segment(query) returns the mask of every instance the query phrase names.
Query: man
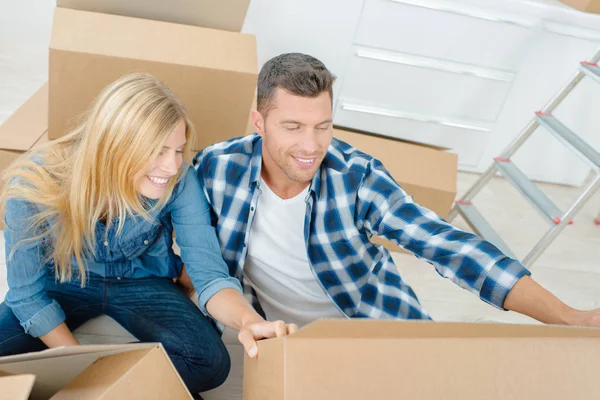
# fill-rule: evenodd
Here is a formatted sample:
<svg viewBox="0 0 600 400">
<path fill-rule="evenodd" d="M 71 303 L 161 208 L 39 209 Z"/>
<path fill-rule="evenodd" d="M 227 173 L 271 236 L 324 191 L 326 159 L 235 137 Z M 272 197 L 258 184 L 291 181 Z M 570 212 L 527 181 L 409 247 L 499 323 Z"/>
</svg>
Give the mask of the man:
<svg viewBox="0 0 600 400">
<path fill-rule="evenodd" d="M 251 113 L 256 134 L 213 145 L 197 154 L 195 164 L 214 214 L 214 221 L 223 254 L 232 274 L 240 280 L 256 308 L 270 319 L 303 325 L 318 318 L 331 317 L 405 319 L 431 319 L 411 288 L 402 280 L 387 250 L 370 242 L 372 234 L 385 237 L 433 264 L 439 273 L 494 306 L 522 313 L 546 323 L 600 326 L 600 310 L 580 311 L 570 308 L 535 282 L 521 263 L 504 255 L 495 246 L 472 234 L 461 231 L 447 223 L 431 211 L 414 203 L 377 160 L 332 137 L 332 86 L 335 78 L 319 60 L 302 54 L 283 54 L 267 62 L 259 73 L 257 110 Z"/>
</svg>

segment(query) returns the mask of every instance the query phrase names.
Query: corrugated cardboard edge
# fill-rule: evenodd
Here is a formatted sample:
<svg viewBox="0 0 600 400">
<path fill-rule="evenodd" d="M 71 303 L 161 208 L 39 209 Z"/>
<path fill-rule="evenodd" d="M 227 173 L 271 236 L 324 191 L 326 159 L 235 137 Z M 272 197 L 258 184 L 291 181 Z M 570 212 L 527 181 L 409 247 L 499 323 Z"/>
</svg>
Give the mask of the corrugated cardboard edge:
<svg viewBox="0 0 600 400">
<path fill-rule="evenodd" d="M 409 321 L 362 319 L 321 319 L 307 325 L 292 335 L 288 336 L 288 340 L 332 338 L 345 339 L 383 338 L 387 339 L 434 338 L 536 338 L 600 338 L 600 329 L 557 325 L 485 323 L 439 322 L 421 320 Z"/>
</svg>

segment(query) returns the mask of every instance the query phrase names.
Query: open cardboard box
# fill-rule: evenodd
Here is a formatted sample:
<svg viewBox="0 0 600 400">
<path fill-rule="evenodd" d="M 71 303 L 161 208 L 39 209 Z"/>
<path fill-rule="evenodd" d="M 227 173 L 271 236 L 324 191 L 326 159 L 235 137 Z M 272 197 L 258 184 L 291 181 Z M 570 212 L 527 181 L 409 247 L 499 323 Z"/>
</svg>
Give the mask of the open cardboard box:
<svg viewBox="0 0 600 400">
<path fill-rule="evenodd" d="M 90 345 L 54 348 L 43 351 L 0 358 L 0 385 L 0 398 L 15 400 L 27 399 L 38 400 L 91 400 L 102 399 L 111 400 L 192 399 L 187 389 L 160 343 L 138 343 L 123 345 Z"/>
<path fill-rule="evenodd" d="M 45 84 L 0 126 L 0 173 L 16 160 L 20 155 L 38 145 L 48 141 L 47 130 L 48 108 L 48 85 Z M 0 217 L 0 229 L 4 229 L 3 212 Z"/>
<path fill-rule="evenodd" d="M 358 131 L 351 131 L 344 128 L 335 128 L 334 137 L 347 143 L 361 151 L 371 155 L 383 163 L 387 170 L 406 192 L 414 197 L 415 202 L 433 211 L 443 218 L 447 218 L 456 196 L 457 186 L 457 156 L 440 148 L 407 142 L 397 139 L 379 136 Z M 373 241 L 383 245 L 391 251 L 400 251 L 399 247 L 395 244 L 382 238 L 374 237 Z"/>
<path fill-rule="evenodd" d="M 432 399 L 490 400 L 521 399 L 535 400 L 570 399 L 600 399 L 600 386 L 598 382 L 598 361 L 600 357 L 600 330 L 556 326 L 417 322 L 362 320 L 321 320 L 306 326 L 290 336 L 260 341 L 258 345 L 258 357 L 252 360 L 246 355 L 244 366 L 244 400 L 297 400 Z"/>
<path fill-rule="evenodd" d="M 49 138 L 54 139 L 65 134 L 76 125 L 78 119 L 105 87 L 125 74 L 136 72 L 147 72 L 166 84 L 184 104 L 197 130 L 197 146 L 192 150 L 200 150 L 207 146 L 245 133 L 252 104 L 255 94 L 258 66 L 255 36 L 251 35 L 205 28 L 57 7 L 55 11 L 50 45 L 49 74 Z"/>
<path fill-rule="evenodd" d="M 133 17 L 181 24 L 185 24 L 230 31 L 240 32 L 244 22 L 250 0 L 171 0 L 167 1 L 159 0 L 57 0 L 58 7 Z"/>
</svg>

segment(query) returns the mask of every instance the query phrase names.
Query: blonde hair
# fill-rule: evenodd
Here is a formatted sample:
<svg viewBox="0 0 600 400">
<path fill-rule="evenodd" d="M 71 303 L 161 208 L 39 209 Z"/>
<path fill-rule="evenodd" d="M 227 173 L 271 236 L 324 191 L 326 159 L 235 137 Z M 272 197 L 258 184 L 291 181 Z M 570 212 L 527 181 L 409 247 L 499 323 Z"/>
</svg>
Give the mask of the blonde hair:
<svg viewBox="0 0 600 400">
<path fill-rule="evenodd" d="M 113 220 L 117 217 L 117 234 L 121 234 L 126 217 L 136 215 L 152 221 L 151 212 L 164 205 L 171 195 L 175 185 L 185 173 L 186 167 L 170 180 L 164 195 L 152 208 L 147 200 L 136 191 L 139 183 L 165 145 L 178 123 L 183 120 L 186 126 L 184 157 L 189 162 L 195 136 L 194 128 L 183 106 L 170 90 L 152 76 L 142 73 L 134 73 L 122 77 L 104 89 L 83 116 L 79 125 L 65 136 L 21 157 L 3 173 L 2 182 L 5 188 L 0 201 L 3 207 L 8 199 L 20 199 L 37 207 L 36 213 L 26 220 L 27 238 L 20 243 L 42 240 L 48 244 L 48 260 L 54 261 L 56 278 L 63 282 L 71 279 L 73 271 L 72 259 L 77 263 L 83 287 L 86 276 L 85 257 L 95 254 L 96 228 L 97 221 L 106 221 L 108 231 Z"/>
</svg>

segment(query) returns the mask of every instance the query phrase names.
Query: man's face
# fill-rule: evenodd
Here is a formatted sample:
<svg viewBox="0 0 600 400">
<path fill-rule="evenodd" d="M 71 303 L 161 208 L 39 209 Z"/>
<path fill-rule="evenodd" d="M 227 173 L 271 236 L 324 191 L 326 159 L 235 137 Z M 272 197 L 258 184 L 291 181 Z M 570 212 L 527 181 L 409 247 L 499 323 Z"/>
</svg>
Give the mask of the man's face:
<svg viewBox="0 0 600 400">
<path fill-rule="evenodd" d="M 263 137 L 263 161 L 266 168 L 271 169 L 276 169 L 280 171 L 269 171 L 270 177 L 279 179 L 286 180 L 288 182 L 273 182 L 279 184 L 292 183 L 306 183 L 311 181 L 323 160 L 332 139 L 332 113 L 331 98 L 327 91 L 314 98 L 296 96 L 278 88 L 265 119 L 259 112 L 253 112 L 253 121 L 258 133 Z"/>
</svg>

